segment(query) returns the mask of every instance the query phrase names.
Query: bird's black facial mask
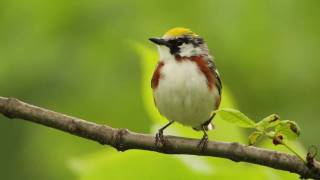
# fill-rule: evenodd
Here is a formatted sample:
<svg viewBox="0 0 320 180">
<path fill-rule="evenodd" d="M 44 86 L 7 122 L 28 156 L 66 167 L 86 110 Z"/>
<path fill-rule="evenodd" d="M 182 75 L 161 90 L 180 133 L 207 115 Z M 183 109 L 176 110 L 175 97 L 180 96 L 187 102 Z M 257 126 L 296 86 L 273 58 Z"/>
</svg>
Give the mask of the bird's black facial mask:
<svg viewBox="0 0 320 180">
<path fill-rule="evenodd" d="M 149 38 L 150 41 L 156 44 L 161 46 L 162 45 L 163 45 L 169 48 L 170 49 L 170 53 L 174 55 L 178 54 L 180 51 L 180 50 L 179 46 L 183 44 L 183 43 L 184 42 L 179 39 L 173 39 L 167 40 L 160 38 Z"/>
<path fill-rule="evenodd" d="M 173 55 L 178 55 L 180 52 L 180 46 L 184 44 L 192 43 L 195 47 L 198 46 L 203 43 L 203 40 L 200 38 L 193 39 L 189 37 L 185 36 L 183 37 L 182 37 L 166 40 L 162 38 L 149 38 L 149 40 L 158 45 L 162 45 L 166 46 L 170 49 L 170 53 Z"/>
</svg>

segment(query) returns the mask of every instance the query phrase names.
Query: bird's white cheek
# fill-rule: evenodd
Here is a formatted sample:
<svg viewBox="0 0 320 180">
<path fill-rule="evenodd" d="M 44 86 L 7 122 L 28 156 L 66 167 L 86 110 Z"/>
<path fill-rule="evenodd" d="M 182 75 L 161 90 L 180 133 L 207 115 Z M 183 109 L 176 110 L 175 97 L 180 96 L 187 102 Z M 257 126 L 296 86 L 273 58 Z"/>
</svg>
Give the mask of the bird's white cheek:
<svg viewBox="0 0 320 180">
<path fill-rule="evenodd" d="M 189 57 L 199 55 L 201 54 L 201 48 L 197 47 L 195 47 L 191 44 L 184 44 L 180 46 L 180 56 L 185 57 Z"/>
</svg>

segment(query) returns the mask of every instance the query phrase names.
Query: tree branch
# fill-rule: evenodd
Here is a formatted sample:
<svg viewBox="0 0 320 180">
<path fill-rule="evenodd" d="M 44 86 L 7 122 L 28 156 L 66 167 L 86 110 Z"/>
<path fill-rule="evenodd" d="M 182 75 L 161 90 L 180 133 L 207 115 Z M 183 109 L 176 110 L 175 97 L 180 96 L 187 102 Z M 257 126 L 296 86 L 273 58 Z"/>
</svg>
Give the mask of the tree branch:
<svg viewBox="0 0 320 180">
<path fill-rule="evenodd" d="M 204 151 L 200 151 L 197 147 L 199 140 L 195 139 L 171 136 L 166 136 L 166 142 L 164 146 L 160 147 L 155 146 L 155 140 L 154 136 L 150 135 L 131 132 L 126 129 L 117 129 L 104 125 L 97 124 L 59 113 L 25 103 L 14 98 L 10 98 L 0 97 L 0 113 L 10 118 L 17 118 L 40 124 L 70 133 L 74 135 L 78 136 L 104 144 L 110 145 L 120 151 L 124 151 L 130 149 L 137 149 L 153 151 L 168 154 L 185 154 L 217 157 L 226 158 L 237 162 L 242 161 L 266 166 L 299 174 L 304 178 L 309 178 L 320 179 L 320 163 L 316 161 L 313 168 L 308 168 L 300 159 L 293 155 L 261 148 L 243 145 L 235 142 L 231 143 L 210 141 L 207 147 Z"/>
</svg>

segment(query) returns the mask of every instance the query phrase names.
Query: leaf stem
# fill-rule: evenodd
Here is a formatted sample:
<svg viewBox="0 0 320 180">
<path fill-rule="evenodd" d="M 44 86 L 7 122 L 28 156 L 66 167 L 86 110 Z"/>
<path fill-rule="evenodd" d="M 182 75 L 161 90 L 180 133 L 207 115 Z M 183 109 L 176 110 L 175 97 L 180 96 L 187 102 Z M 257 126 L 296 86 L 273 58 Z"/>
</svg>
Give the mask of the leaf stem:
<svg viewBox="0 0 320 180">
<path fill-rule="evenodd" d="M 287 149 L 293 153 L 306 164 L 307 163 L 306 159 L 305 159 L 293 149 L 287 144 L 282 140 L 280 140 L 280 144 L 281 144 L 287 148 Z M 264 134 L 271 139 L 274 139 L 275 137 L 274 135 L 269 132 L 265 132 L 264 130 Z"/>
<path fill-rule="evenodd" d="M 293 149 L 288 145 L 284 142 L 282 141 L 281 140 L 281 144 L 285 146 L 287 149 L 293 153 L 306 164 L 307 162 L 304 158 Z"/>
</svg>

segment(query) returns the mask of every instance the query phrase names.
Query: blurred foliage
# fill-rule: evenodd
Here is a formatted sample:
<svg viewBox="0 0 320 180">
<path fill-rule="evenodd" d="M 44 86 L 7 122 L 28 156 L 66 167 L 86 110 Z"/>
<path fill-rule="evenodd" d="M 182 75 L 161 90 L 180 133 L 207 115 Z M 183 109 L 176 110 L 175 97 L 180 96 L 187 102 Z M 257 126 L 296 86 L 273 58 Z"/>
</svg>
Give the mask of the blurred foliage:
<svg viewBox="0 0 320 180">
<path fill-rule="evenodd" d="M 117 127 L 124 127 L 141 132 L 153 132 L 166 121 L 158 115 L 145 90 L 149 89 L 150 71 L 157 58 L 156 53 L 143 46 L 154 47 L 146 41 L 149 37 L 162 35 L 167 29 L 177 26 L 188 27 L 204 37 L 215 57 L 223 81 L 230 89 L 224 88 L 223 107 L 233 107 L 237 101 L 237 107 L 255 119 L 275 112 L 285 119 L 295 119 L 302 129 L 301 138 L 305 144 L 320 144 L 317 134 L 320 121 L 316 120 L 320 113 L 317 109 L 320 105 L 319 96 L 320 40 L 319 1 L 277 0 L 260 1 L 248 0 L 211 0 L 187 2 L 162 0 L 158 1 L 137 0 L 127 1 L 105 0 L 71 0 L 67 1 L 55 0 L 42 1 L 38 0 L 1 0 L 0 7 L 0 95 L 16 97 L 31 103 L 57 111 Z M 178 177 L 188 178 L 197 177 L 208 178 L 217 177 L 222 179 L 235 176 L 252 179 L 258 175 L 263 179 L 289 178 L 295 175 L 258 166 L 214 158 L 201 158 L 190 156 L 169 156 L 140 151 L 131 151 L 124 153 L 117 153 L 103 146 L 57 131 L 25 122 L 19 122 L 1 117 L 0 122 L 1 141 L 0 156 L 1 161 L 0 166 L 1 179 L 78 179 L 125 176 L 131 178 L 136 174 L 147 177 Z M 216 119 L 216 130 L 210 132 L 210 139 L 229 141 L 239 141 L 245 143 L 248 134 L 230 124 L 224 123 Z M 202 136 L 186 127 L 176 125 L 166 133 L 197 137 Z M 132 48 L 132 41 L 144 43 L 138 47 Z M 144 56 L 150 56 L 150 62 L 146 61 L 139 61 Z M 270 142 L 264 142 L 260 145 L 274 147 Z M 235 100 L 231 100 L 231 91 Z M 277 146 L 277 150 L 283 149 Z"/>
</svg>

